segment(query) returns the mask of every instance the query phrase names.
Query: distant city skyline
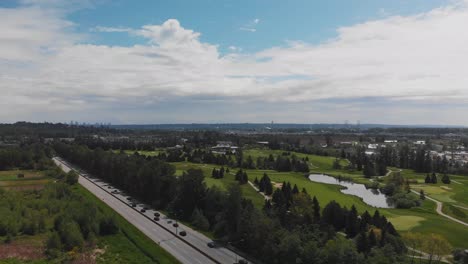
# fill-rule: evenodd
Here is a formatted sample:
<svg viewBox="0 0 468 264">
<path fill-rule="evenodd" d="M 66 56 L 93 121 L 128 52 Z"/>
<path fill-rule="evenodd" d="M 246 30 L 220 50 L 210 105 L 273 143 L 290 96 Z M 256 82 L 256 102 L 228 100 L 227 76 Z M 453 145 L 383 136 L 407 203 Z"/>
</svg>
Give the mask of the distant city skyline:
<svg viewBox="0 0 468 264">
<path fill-rule="evenodd" d="M 468 111 L 468 36 L 465 29 L 468 24 L 468 0 L 322 1 L 247 1 L 199 1 L 59 0 L 6 0 L 0 2 L 0 82 L 0 123 L 23 121 L 77 122 L 124 124 L 225 123 L 312 123 L 333 123 L 356 122 L 378 124 L 429 125 L 468 125 L 465 115 Z"/>
</svg>

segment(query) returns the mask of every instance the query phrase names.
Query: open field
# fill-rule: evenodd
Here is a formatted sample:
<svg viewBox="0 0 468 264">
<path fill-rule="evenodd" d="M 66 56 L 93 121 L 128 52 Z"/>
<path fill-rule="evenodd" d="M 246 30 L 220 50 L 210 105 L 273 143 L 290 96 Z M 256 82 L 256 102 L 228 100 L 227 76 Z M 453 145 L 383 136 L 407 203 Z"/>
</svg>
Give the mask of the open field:
<svg viewBox="0 0 468 264">
<path fill-rule="evenodd" d="M 184 171 L 190 168 L 195 168 L 202 169 L 204 173 L 205 177 L 205 182 L 208 187 L 215 186 L 225 190 L 229 184 L 238 184 L 235 180 L 234 175 L 236 171 L 235 169 L 231 169 L 230 173 L 226 173 L 223 179 L 217 179 L 211 178 L 211 175 L 213 168 L 222 168 L 219 166 L 208 164 L 200 164 L 185 162 L 176 162 L 174 163 L 170 163 L 176 166 L 176 175 L 182 175 L 183 171 Z M 241 185 L 242 192 L 245 198 L 252 200 L 255 206 L 259 207 L 263 207 L 264 203 L 263 197 L 252 188 L 249 184 Z M 248 178 L 252 181 L 254 179 Z"/>
<path fill-rule="evenodd" d="M 158 150 L 151 151 L 141 150 L 137 151 L 133 150 L 124 150 L 124 153 L 131 155 L 135 153 L 136 152 L 140 154 L 140 155 L 151 156 L 156 156 L 166 151 L 164 150 L 156 149 Z M 121 151 L 119 150 L 112 150 L 113 152 L 118 153 Z"/>
<path fill-rule="evenodd" d="M 0 171 L 0 187 L 9 190 L 16 190 L 20 191 L 29 190 L 38 190 L 43 189 L 44 185 L 54 180 L 45 176 L 43 172 L 30 170 L 8 170 L 6 171 Z M 18 175 L 23 174 L 25 178 L 19 178 Z"/>
<path fill-rule="evenodd" d="M 464 226 L 438 215 L 435 211 L 436 206 L 434 202 L 426 200 L 421 207 L 409 209 L 378 209 L 394 222 L 395 228 L 401 232 L 408 232 L 435 233 L 444 236 L 454 247 L 468 247 L 468 243 L 464 237 L 468 237 L 468 229 Z M 300 189 L 305 188 L 309 194 L 316 196 L 322 207 L 333 199 L 342 205 L 349 207 L 353 205 L 361 212 L 367 210 L 371 213 L 376 209 L 364 203 L 359 197 L 340 193 L 340 186 L 311 182 L 302 173 L 288 172 L 280 172 L 269 170 L 246 170 L 250 181 L 254 181 L 255 177 L 261 178 L 266 172 L 272 181 L 280 183 L 288 180 L 292 185 L 296 184 Z M 425 174 L 415 173 L 411 170 L 402 170 L 402 175 L 409 178 L 418 180 L 417 186 L 427 189 L 427 195 L 436 198 L 442 198 L 443 202 L 454 201 L 456 205 L 466 206 L 468 202 L 468 178 L 461 176 L 451 176 L 451 179 L 462 184 L 451 183 L 448 187 L 441 184 L 426 186 L 424 182 Z M 290 152 L 299 157 L 308 157 L 312 173 L 322 173 L 334 176 L 350 176 L 355 182 L 364 183 L 370 181 L 362 176 L 362 172 L 332 169 L 334 157 L 326 157 Z M 214 167 L 221 168 L 219 166 L 204 164 L 194 164 L 186 162 L 175 163 L 179 175 L 189 167 L 202 168 L 206 176 L 205 180 L 208 186 L 216 185 L 222 188 L 235 180 L 229 178 L 220 180 L 211 178 L 211 171 Z M 280 154 L 284 151 L 260 149 L 250 149 L 244 151 L 244 157 L 250 155 L 255 159 L 260 156 L 267 157 L 271 154 L 276 155 Z M 263 198 L 248 185 L 243 185 L 243 192 L 248 198 L 253 199 L 257 206 L 263 206 Z M 231 173 L 235 173 L 237 169 L 231 169 Z M 468 210 L 459 209 L 467 214 Z M 444 209 L 451 210 L 448 206 Z M 446 214 L 453 215 L 450 211 Z M 340 163 L 346 163 L 343 159 Z"/>
</svg>

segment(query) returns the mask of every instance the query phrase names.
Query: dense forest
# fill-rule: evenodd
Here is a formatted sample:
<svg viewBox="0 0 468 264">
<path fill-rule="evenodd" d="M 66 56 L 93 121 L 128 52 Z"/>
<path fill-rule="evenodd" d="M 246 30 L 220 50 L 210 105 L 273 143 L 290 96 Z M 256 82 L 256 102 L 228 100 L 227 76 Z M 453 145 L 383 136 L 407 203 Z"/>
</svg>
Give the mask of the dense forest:
<svg viewBox="0 0 468 264">
<path fill-rule="evenodd" d="M 174 217 L 191 223 L 199 229 L 210 231 L 221 241 L 228 242 L 240 249 L 266 263 L 374 263 L 379 259 L 397 262 L 402 260 L 406 249 L 399 235 L 388 221 L 376 211 L 372 214 L 365 212 L 360 216 L 355 208 L 344 208 L 335 202 L 324 205 L 322 210 L 317 199 L 304 191 L 299 192 L 299 187 L 292 187 L 286 182 L 281 189 L 276 189 L 271 201 L 266 202 L 263 210 L 256 209 L 251 201 L 243 198 L 239 185 L 231 185 L 226 192 L 214 187 L 208 189 L 204 183 L 204 176 L 201 170 L 189 169 L 179 177 L 174 176 L 175 170 L 173 166 L 157 158 L 119 153 L 115 153 L 98 149 L 92 150 L 85 146 L 57 143 L 53 146 L 59 155 L 87 170 L 91 173 L 115 185 L 157 209 L 165 209 Z"/>
</svg>

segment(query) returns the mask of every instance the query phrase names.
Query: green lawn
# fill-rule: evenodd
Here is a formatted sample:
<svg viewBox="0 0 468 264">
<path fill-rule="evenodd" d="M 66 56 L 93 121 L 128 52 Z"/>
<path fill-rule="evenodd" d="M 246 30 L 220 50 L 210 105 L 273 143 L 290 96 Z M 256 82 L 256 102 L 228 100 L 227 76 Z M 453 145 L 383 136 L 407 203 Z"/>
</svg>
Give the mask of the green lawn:
<svg viewBox="0 0 468 264">
<path fill-rule="evenodd" d="M 138 151 L 132 150 L 124 150 L 124 153 L 131 155 L 137 152 L 141 155 L 150 156 L 156 156 L 166 151 L 163 149 L 157 149 L 153 151 L 146 151 L 142 150 Z M 120 153 L 120 150 L 111 150 L 116 153 Z"/>
<path fill-rule="evenodd" d="M 5 171 L 0 171 L 0 181 L 16 181 L 35 180 L 42 179 L 46 178 L 43 173 L 43 172 L 32 170 L 9 170 Z M 18 176 L 19 174 L 23 174 L 24 178 L 19 178 Z"/>
<path fill-rule="evenodd" d="M 468 228 L 439 215 L 435 211 L 435 203 L 426 199 L 421 207 L 409 209 L 379 209 L 379 211 L 394 221 L 394 227 L 402 233 L 407 231 L 440 234 L 448 239 L 452 246 L 468 248 L 468 241 L 464 238 L 468 237 Z M 316 196 L 322 207 L 332 200 L 338 201 L 341 205 L 349 207 L 355 205 L 359 212 L 366 210 L 372 213 L 376 209 L 364 203 L 359 197 L 340 193 L 340 186 L 311 182 L 302 173 L 286 172 L 280 172 L 269 170 L 246 170 L 251 182 L 257 177 L 260 179 L 263 173 L 267 173 L 273 182 L 289 181 L 292 185 L 296 184 L 300 189 L 305 188 L 310 195 Z M 468 177 L 451 175 L 451 179 L 462 184 L 451 183 L 445 186 L 440 183 L 433 186 L 423 186 L 428 189 L 427 194 L 444 202 L 451 202 L 457 205 L 468 207 Z M 311 173 L 322 173 L 334 176 L 347 176 L 352 177 L 353 181 L 360 183 L 368 183 L 370 179 L 362 178 L 362 172 L 332 169 L 334 158 L 290 152 L 301 158 L 308 157 Z M 176 174 L 181 175 L 183 171 L 191 167 L 202 169 L 206 176 L 205 180 L 208 186 L 216 185 L 223 188 L 234 181 L 233 177 L 220 180 L 210 178 L 213 167 L 220 168 L 220 166 L 205 164 L 194 164 L 186 162 L 175 163 L 177 170 Z M 245 157 L 251 155 L 254 160 L 259 156 L 267 157 L 271 154 L 277 155 L 284 152 L 279 150 L 255 149 L 248 149 L 243 152 Z M 245 196 L 252 199 L 257 206 L 263 206 L 263 198 L 248 185 L 244 185 L 242 189 Z M 402 170 L 402 176 L 418 180 L 418 185 L 424 185 L 425 174 L 417 173 L 411 170 Z M 456 217 L 450 207 L 445 207 L 446 213 Z M 345 165 L 348 161 L 342 160 L 340 164 Z M 468 215 L 468 210 L 460 209 L 464 213 Z M 236 169 L 231 169 L 231 173 L 235 173 Z M 393 170 L 399 170 L 396 168 L 389 168 Z"/>
<path fill-rule="evenodd" d="M 211 175 L 213 168 L 221 169 L 221 166 L 206 164 L 201 164 L 186 162 L 175 162 L 170 164 L 175 165 L 176 169 L 176 176 L 182 175 L 182 173 L 190 168 L 195 168 L 200 169 L 204 172 L 205 178 L 205 182 L 208 187 L 215 186 L 219 187 L 223 190 L 226 190 L 227 186 L 231 184 L 238 184 L 235 180 L 234 174 L 236 173 L 237 169 L 231 169 L 230 173 L 225 173 L 225 177 L 221 179 L 215 179 L 211 177 Z M 245 184 L 240 186 L 244 197 L 251 200 L 252 200 L 253 204 L 259 208 L 263 207 L 264 203 L 264 199 L 262 195 L 256 192 L 249 184 Z M 249 175 L 249 179 L 253 182 L 253 178 Z"/>
</svg>

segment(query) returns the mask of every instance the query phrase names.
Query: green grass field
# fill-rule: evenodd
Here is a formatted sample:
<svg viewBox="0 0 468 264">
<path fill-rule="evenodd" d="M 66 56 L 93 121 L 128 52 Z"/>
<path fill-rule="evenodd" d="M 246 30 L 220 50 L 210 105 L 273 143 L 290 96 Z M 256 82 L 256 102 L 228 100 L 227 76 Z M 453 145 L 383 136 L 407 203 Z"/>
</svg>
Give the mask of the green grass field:
<svg viewBox="0 0 468 264">
<path fill-rule="evenodd" d="M 211 177 L 211 175 L 213 168 L 222 168 L 219 166 L 208 164 L 200 164 L 185 162 L 175 162 L 170 164 L 175 165 L 176 169 L 176 176 L 182 175 L 183 171 L 185 171 L 191 168 L 201 169 L 204 173 L 205 177 L 205 182 L 208 187 L 216 186 L 224 190 L 231 184 L 238 184 L 233 174 L 235 174 L 237 170 L 235 169 L 231 169 L 230 174 L 226 173 L 224 178 L 220 179 L 215 179 Z M 245 198 L 252 200 L 255 206 L 259 208 L 263 207 L 264 203 L 264 198 L 252 188 L 249 184 L 246 184 L 241 186 L 242 193 Z M 249 179 L 253 180 L 252 178 Z"/>
<path fill-rule="evenodd" d="M 140 155 L 151 156 L 156 156 L 166 151 L 163 149 L 157 149 L 153 151 L 146 151 L 142 150 L 138 151 L 132 150 L 124 150 L 124 153 L 131 155 L 135 153 L 136 152 L 140 154 Z M 111 150 L 116 153 L 120 153 L 120 150 Z"/>
<path fill-rule="evenodd" d="M 0 171 L 0 187 L 9 190 L 15 190 L 19 191 L 26 190 L 36 190 L 43 189 L 44 185 L 52 181 L 54 179 L 45 176 L 43 172 L 39 171 L 29 170 L 9 170 L 5 171 Z M 22 173 L 24 176 L 22 179 L 17 176 Z"/>
<path fill-rule="evenodd" d="M 380 209 L 378 210 L 392 220 L 397 230 L 403 233 L 407 231 L 439 234 L 445 237 L 454 247 L 468 247 L 468 241 L 464 238 L 468 237 L 468 228 L 443 217 L 437 214 L 435 210 L 436 203 L 426 200 L 421 207 L 409 209 Z M 338 201 L 341 205 L 349 207 L 353 205 L 361 212 L 367 210 L 372 213 L 376 209 L 364 203 L 359 197 L 340 193 L 340 186 L 311 182 L 302 173 L 286 172 L 280 172 L 269 170 L 246 170 L 251 182 L 257 177 L 260 179 L 263 173 L 267 173 L 272 181 L 280 183 L 288 180 L 292 185 L 296 184 L 300 189 L 305 188 L 309 194 L 316 196 L 322 207 L 332 200 Z M 447 201 L 455 201 L 455 204 L 468 207 L 468 178 L 463 176 L 451 176 L 451 179 L 462 184 L 452 183 L 448 187 L 452 189 L 442 188 L 440 183 L 435 186 L 423 186 L 428 189 L 427 194 L 432 197 L 432 193 L 435 197 Z M 362 172 L 332 169 L 332 165 L 335 158 L 291 152 L 300 158 L 308 157 L 311 173 L 322 173 L 333 176 L 349 176 L 357 183 L 368 183 L 369 179 L 362 177 Z M 211 170 L 217 166 L 205 164 L 194 164 L 184 162 L 175 164 L 179 175 L 189 167 L 201 168 L 205 173 L 207 186 L 217 185 L 222 188 L 228 184 L 234 182 L 233 178 L 229 179 L 217 180 L 211 178 Z M 245 158 L 250 154 L 255 161 L 258 156 L 267 157 L 271 154 L 280 155 L 284 151 L 260 149 L 248 149 L 243 152 Z M 252 199 L 257 206 L 263 206 L 263 198 L 249 186 L 243 185 L 244 195 Z M 410 170 L 402 170 L 402 175 L 409 178 L 418 180 L 418 185 L 424 185 L 425 174 L 415 173 Z M 341 160 L 341 166 L 346 165 L 347 161 Z M 467 214 L 468 210 L 460 209 Z M 454 216 L 453 212 L 447 213 Z M 230 171 L 235 173 L 236 169 Z M 396 171 L 396 168 L 389 168 Z"/>
</svg>

